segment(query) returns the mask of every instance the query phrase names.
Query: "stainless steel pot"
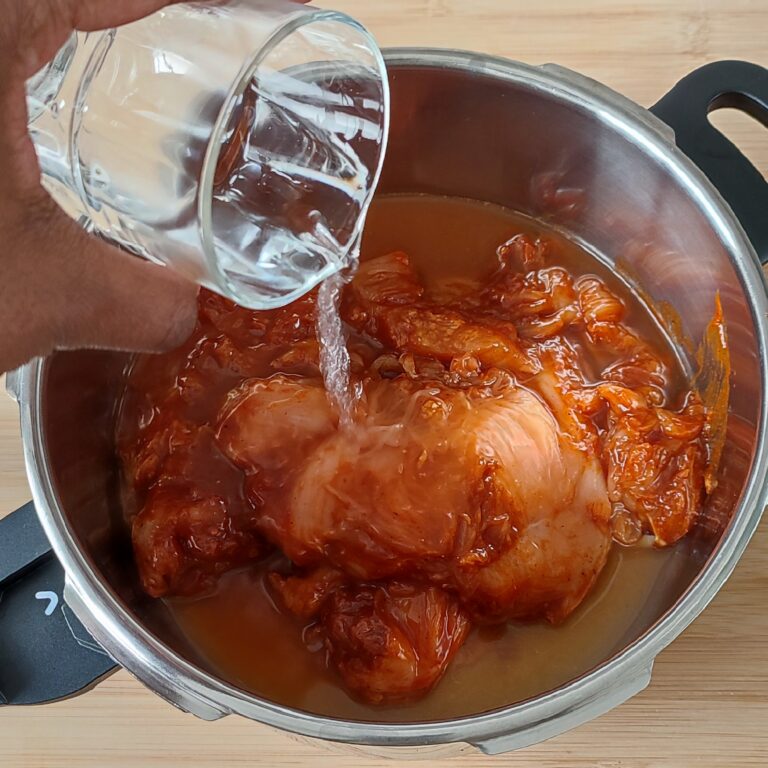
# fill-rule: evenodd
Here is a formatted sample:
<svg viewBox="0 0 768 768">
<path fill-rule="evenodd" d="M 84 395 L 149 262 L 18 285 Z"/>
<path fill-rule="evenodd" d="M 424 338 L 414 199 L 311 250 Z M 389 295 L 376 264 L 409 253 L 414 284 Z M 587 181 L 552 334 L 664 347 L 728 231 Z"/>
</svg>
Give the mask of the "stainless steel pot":
<svg viewBox="0 0 768 768">
<path fill-rule="evenodd" d="M 154 603 L 143 596 L 137 585 L 122 517 L 113 441 L 115 415 L 127 359 L 123 354 L 90 351 L 68 352 L 34 362 L 9 377 L 9 388 L 20 404 L 27 469 L 39 518 L 66 575 L 62 598 L 110 657 L 171 703 L 206 720 L 234 713 L 301 734 L 334 741 L 371 745 L 408 746 L 464 742 L 493 754 L 539 742 L 610 710 L 647 686 L 655 658 L 706 606 L 730 574 L 757 525 L 766 500 L 766 430 L 765 391 L 768 374 L 768 302 L 756 251 L 768 260 L 768 188 L 742 155 L 705 120 L 708 109 L 724 104 L 738 106 L 768 122 L 768 70 L 735 61 L 710 65 L 686 78 L 654 109 L 665 121 L 596 82 L 556 66 L 532 67 L 496 58 L 450 51 L 394 50 L 387 53 L 393 96 L 392 133 L 382 189 L 458 195 L 497 203 L 550 220 L 622 270 L 656 307 L 673 307 L 681 321 L 677 333 L 695 341 L 702 337 L 719 290 L 728 327 L 732 359 L 728 440 L 720 470 L 720 486 L 709 505 L 700 531 L 688 543 L 704 564 L 692 577 L 669 578 L 661 605 L 643 619 L 626 646 L 605 662 L 555 691 L 502 709 L 451 721 L 398 724 L 344 721 L 321 717 L 270 703 L 216 678 L 171 629 Z M 680 356 L 693 369 L 693 351 L 682 343 Z M 704 172 L 721 187 L 729 206 Z"/>
</svg>

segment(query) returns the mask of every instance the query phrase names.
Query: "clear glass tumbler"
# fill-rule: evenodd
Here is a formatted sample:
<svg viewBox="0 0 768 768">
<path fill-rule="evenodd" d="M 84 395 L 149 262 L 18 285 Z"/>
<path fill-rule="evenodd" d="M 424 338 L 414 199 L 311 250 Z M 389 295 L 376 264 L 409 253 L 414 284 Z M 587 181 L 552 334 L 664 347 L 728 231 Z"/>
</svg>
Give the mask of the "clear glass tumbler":
<svg viewBox="0 0 768 768">
<path fill-rule="evenodd" d="M 282 0 L 233 0 L 221 3 L 173 5 L 141 21 L 107 32 L 74 35 L 51 63 L 27 83 L 29 123 L 47 186 L 62 207 L 95 231 L 142 256 L 164 264 L 255 310 L 286 304 L 345 266 L 352 257 L 381 170 L 388 132 L 389 94 L 383 58 L 369 32 L 348 16 Z"/>
</svg>

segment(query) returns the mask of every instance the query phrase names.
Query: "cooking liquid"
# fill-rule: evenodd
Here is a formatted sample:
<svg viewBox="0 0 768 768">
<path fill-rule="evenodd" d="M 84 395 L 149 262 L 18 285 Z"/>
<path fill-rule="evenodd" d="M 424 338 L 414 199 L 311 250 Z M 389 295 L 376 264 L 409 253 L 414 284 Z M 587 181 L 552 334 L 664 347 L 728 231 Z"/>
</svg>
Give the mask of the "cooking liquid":
<svg viewBox="0 0 768 768">
<path fill-rule="evenodd" d="M 542 622 L 475 628 L 434 691 L 418 702 L 380 707 L 361 704 L 349 696 L 334 672 L 327 669 L 322 651 L 310 652 L 302 639 L 302 624 L 281 611 L 273 602 L 262 580 L 270 562 L 223 575 L 214 593 L 203 597 L 166 599 L 166 605 L 186 638 L 219 677 L 272 701 L 322 715 L 361 720 L 410 721 L 464 716 L 508 705 L 555 688 L 593 668 L 636 638 L 674 602 L 681 588 L 701 566 L 684 541 L 679 546 L 663 550 L 640 546 L 625 548 L 615 544 L 608 563 L 589 596 L 564 624 L 555 627 Z M 668 396 L 673 405 L 686 378 L 652 314 L 606 266 L 573 242 L 535 222 L 497 206 L 459 199 L 397 194 L 377 199 L 371 208 L 362 245 L 362 260 L 400 249 L 409 254 L 427 288 L 450 281 L 485 277 L 496 264 L 496 247 L 518 233 L 544 234 L 554 246 L 548 264 L 563 266 L 575 275 L 593 273 L 623 298 L 629 309 L 626 322 L 663 354 L 671 372 Z M 320 290 L 321 336 L 338 344 L 342 329 L 335 310 L 341 278 Z M 243 485 L 238 471 L 212 465 L 210 457 L 200 456 L 200 486 Z M 345 364 L 326 352 L 326 377 L 341 386 L 334 396 L 344 409 L 352 394 L 344 388 Z M 135 373 L 137 382 L 154 380 L 163 364 L 159 358 L 148 358 Z M 237 381 L 221 380 L 211 391 L 212 412 L 201 417 L 211 419 L 222 396 Z M 597 367 L 600 362 L 591 350 L 583 350 Z M 273 372 L 265 358 L 263 376 Z"/>
</svg>

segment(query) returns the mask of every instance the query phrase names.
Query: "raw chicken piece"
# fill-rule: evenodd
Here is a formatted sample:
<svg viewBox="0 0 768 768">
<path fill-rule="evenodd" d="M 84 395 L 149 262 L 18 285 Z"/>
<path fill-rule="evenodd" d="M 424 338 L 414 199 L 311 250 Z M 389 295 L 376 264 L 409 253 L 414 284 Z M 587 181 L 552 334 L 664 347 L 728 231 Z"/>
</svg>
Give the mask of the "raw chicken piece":
<svg viewBox="0 0 768 768">
<path fill-rule="evenodd" d="M 128 475 L 137 489 L 146 489 L 160 478 L 168 458 L 181 451 L 187 451 L 195 440 L 197 429 L 194 424 L 176 417 L 172 414 L 153 413 L 151 422 L 135 439 L 133 443 L 123 448 L 122 455 Z"/>
<path fill-rule="evenodd" d="M 220 574 L 260 557 L 266 552 L 266 548 L 251 519 L 239 520 L 246 527 L 241 528 L 222 497 L 214 496 L 200 496 L 196 490 L 182 486 L 160 486 L 151 491 L 141 511 L 134 521 L 132 533 L 135 557 L 144 590 L 153 597 L 172 595 L 195 595 L 210 589 Z"/>
<path fill-rule="evenodd" d="M 172 393 L 161 410 L 140 433 L 132 450 L 124 452 L 128 470 L 137 489 L 152 487 L 132 525 L 134 550 L 144 588 L 153 596 L 193 594 L 212 588 L 219 574 L 263 556 L 269 549 L 257 530 L 255 510 L 243 497 L 243 474 L 224 459 L 219 448 L 236 465 L 273 473 L 265 482 L 276 483 L 273 476 L 285 471 L 285 465 L 307 448 L 308 444 L 335 429 L 335 420 L 320 382 L 277 375 L 269 379 L 249 379 L 227 397 L 216 438 L 210 427 L 196 425 L 174 415 L 191 400 Z M 246 486 L 251 501 L 263 490 L 265 478 L 254 477 L 255 487 Z M 210 346 L 206 354 L 213 356 L 221 346 Z"/>
<path fill-rule="evenodd" d="M 564 332 L 581 319 L 580 310 L 572 279 L 567 271 L 556 267 L 523 273 L 511 271 L 508 264 L 504 264 L 479 297 L 478 311 L 485 313 L 490 311 L 500 312 L 515 323 L 520 337 L 531 339 L 545 339 Z"/>
<path fill-rule="evenodd" d="M 330 595 L 347 581 L 347 577 L 337 569 L 326 566 L 321 566 L 307 574 L 286 576 L 274 572 L 269 574 L 269 583 L 273 591 L 278 595 L 283 606 L 294 615 L 303 619 L 307 620 L 316 618 Z"/>
<path fill-rule="evenodd" d="M 400 381 L 382 383 L 368 389 L 368 418 L 365 425 L 349 432 L 339 432 L 322 443 L 304 463 L 287 499 L 263 510 L 262 528 L 268 537 L 280 545 L 287 556 L 297 564 L 310 566 L 327 558 L 347 572 L 361 578 L 381 578 L 412 568 L 428 558 L 447 557 L 452 553 L 462 514 L 468 505 L 473 481 L 457 463 L 456 454 L 447 440 L 446 421 L 452 409 L 449 400 L 466 410 L 468 403 L 461 393 L 442 393 L 438 387 L 426 388 L 421 382 Z M 471 468 L 479 483 L 480 466 Z"/>
<path fill-rule="evenodd" d="M 315 322 L 317 301 L 317 290 L 314 290 L 288 305 L 267 313 L 270 323 L 265 338 L 267 343 L 276 345 L 285 344 L 292 344 L 297 342 L 316 338 Z"/>
<path fill-rule="evenodd" d="M 535 240 L 529 235 L 522 233 L 516 235 L 498 247 L 497 252 L 500 263 L 511 271 L 526 272 L 543 268 L 550 250 L 550 244 L 548 240 L 539 238 Z"/>
<path fill-rule="evenodd" d="M 705 491 L 706 454 L 702 434 L 706 421 L 706 412 L 698 397 L 690 393 L 683 408 L 678 412 L 650 406 L 642 396 L 618 385 L 606 384 L 599 387 L 599 393 L 609 404 L 608 431 L 604 438 L 603 452 L 607 468 L 609 494 L 625 529 L 627 522 L 624 518 L 627 512 L 639 524 L 635 527 L 652 533 L 658 546 L 670 546 L 688 533 L 701 507 Z M 622 540 L 623 531 L 619 529 L 617 539 Z"/>
<path fill-rule="evenodd" d="M 315 450 L 293 482 L 293 489 L 286 501 L 263 508 L 260 528 L 295 563 L 309 567 L 326 561 L 359 580 L 419 575 L 459 591 L 477 614 L 491 617 L 544 615 L 560 619 L 578 604 L 604 564 L 610 542 L 608 500 L 603 478 L 596 460 L 572 448 L 558 436 L 557 423 L 537 398 L 509 382 L 502 394 L 490 395 L 483 388 L 451 389 L 432 382 L 402 379 L 372 383 L 367 389 L 367 421 L 351 434 L 335 433 Z M 507 568 L 483 572 L 502 559 Z"/>
<path fill-rule="evenodd" d="M 339 671 L 347 686 L 357 697 L 370 703 L 395 702 L 419 697 L 428 691 L 444 674 L 452 658 L 464 641 L 469 629 L 468 619 L 456 600 L 441 589 L 432 586 L 393 582 L 375 585 L 350 583 L 349 577 L 337 569 L 322 566 L 307 574 L 285 577 L 274 573 L 270 574 L 269 583 L 284 607 L 303 621 L 315 620 L 306 636 L 312 645 L 323 643 L 330 661 Z"/>
<path fill-rule="evenodd" d="M 373 259 L 367 260 L 360 264 L 349 289 L 345 293 L 348 300 L 348 312 L 355 320 L 355 325 L 363 325 L 368 319 L 368 312 L 378 306 L 412 305 L 420 302 L 424 295 L 424 289 L 417 279 L 408 255 L 398 251 Z"/>
<path fill-rule="evenodd" d="M 545 618 L 554 624 L 564 620 L 585 598 L 605 564 L 610 547 L 610 507 L 607 500 L 604 476 L 598 462 L 566 446 L 556 462 L 547 467 L 546 462 L 534 457 L 525 470 L 530 473 L 541 472 L 542 486 L 547 482 L 559 487 L 560 497 L 552 507 L 542 492 L 542 501 L 524 509 L 519 522 L 520 534 L 499 558 L 483 568 L 458 570 L 456 577 L 463 603 L 475 618 L 487 622 L 515 619 Z"/>
<path fill-rule="evenodd" d="M 287 351 L 280 355 L 271 362 L 271 368 L 277 372 L 286 373 L 316 377 L 320 375 L 320 347 L 318 339 L 307 339 L 307 340 L 295 343 Z"/>
<path fill-rule="evenodd" d="M 398 350 L 412 352 L 450 362 L 453 358 L 471 355 L 477 358 L 487 367 L 497 367 L 514 372 L 529 374 L 536 370 L 534 363 L 519 347 L 515 326 L 500 327 L 500 323 L 481 323 L 470 321 L 464 314 L 447 308 L 417 307 L 398 307 L 379 314 L 371 330 L 372 335 L 386 345 Z"/>
<path fill-rule="evenodd" d="M 320 381 L 276 375 L 268 379 L 255 379 L 246 381 L 231 393 L 220 414 L 217 439 L 222 450 L 237 466 L 251 471 L 257 468 L 275 469 L 285 465 L 291 458 L 302 458 L 311 446 L 335 430 L 337 419 L 330 406 Z"/>
<path fill-rule="evenodd" d="M 197 344 L 176 376 L 173 394 L 179 398 L 182 410 L 197 422 L 206 421 L 237 381 L 259 375 L 263 372 L 270 356 L 267 348 L 239 348 L 228 336 L 222 336 L 212 339 L 207 339 Z M 172 410 L 169 403 L 163 410 Z"/>
<path fill-rule="evenodd" d="M 569 439 L 573 447 L 593 457 L 597 449 L 598 431 L 590 418 L 602 405 L 593 388 L 587 386 L 583 374 L 575 363 L 578 356 L 566 341 L 556 345 L 548 345 L 539 351 L 542 371 L 528 382 L 544 401 L 557 421 L 563 437 Z"/>
<path fill-rule="evenodd" d="M 211 327 L 230 340 L 241 349 L 253 348 L 261 344 L 283 345 L 315 338 L 315 317 L 316 291 L 313 291 L 287 306 L 275 310 L 256 312 L 243 308 L 216 294 L 203 290 L 200 296 L 200 318 L 203 325 Z"/>
<path fill-rule="evenodd" d="M 255 313 L 239 306 L 219 295 L 204 289 L 200 291 L 199 304 L 199 327 L 206 332 L 205 336 L 210 339 L 220 335 L 224 336 L 240 346 L 251 347 L 263 342 L 269 323 L 269 313 Z"/>
<path fill-rule="evenodd" d="M 589 339 L 594 345 L 605 347 L 617 356 L 618 360 L 603 371 L 602 378 L 607 381 L 612 381 L 642 393 L 655 405 L 664 403 L 664 390 L 666 383 L 666 370 L 663 363 L 647 343 L 622 324 L 626 310 L 623 302 L 595 277 L 583 277 L 576 282 L 581 312 Z"/>
<path fill-rule="evenodd" d="M 232 568 L 259 558 L 268 552 L 268 548 L 258 531 L 254 512 L 242 495 L 242 474 L 217 451 L 212 428 L 192 425 L 172 419 L 168 422 L 159 419 L 145 431 L 144 464 L 137 465 L 136 484 L 143 482 L 148 471 L 152 470 L 152 485 L 132 523 L 133 548 L 143 586 L 151 596 L 198 594 L 211 588 L 220 574 Z"/>
<path fill-rule="evenodd" d="M 455 599 L 440 589 L 394 582 L 385 585 L 341 587 L 332 594 L 324 607 L 319 626 L 330 660 L 336 667 L 349 690 L 362 700 L 373 704 L 390 703 L 422 697 L 441 679 L 453 657 L 463 643 L 469 630 L 469 623 Z"/>
<path fill-rule="evenodd" d="M 514 372 L 531 373 L 536 367 L 517 342 L 517 332 L 514 325 L 500 321 L 476 322 L 460 311 L 422 301 L 423 291 L 412 270 L 407 255 L 397 252 L 363 263 L 346 292 L 342 308 L 345 319 L 356 330 L 366 333 L 391 349 L 432 357 L 448 362 L 457 357 L 472 355 L 488 367 L 497 367 Z"/>
<path fill-rule="evenodd" d="M 542 342 L 561 335 L 572 329 L 584 331 L 588 348 L 598 348 L 615 358 L 601 373 L 599 378 L 641 391 L 655 404 L 663 404 L 667 372 L 664 364 L 650 346 L 624 324 L 626 309 L 622 301 L 597 277 L 585 276 L 574 282 L 567 270 L 557 267 L 542 268 L 544 260 L 539 251 L 528 238 L 515 238 L 499 250 L 501 266 L 485 288 L 474 297 L 470 296 L 457 307 L 473 312 L 475 317 L 500 317 L 513 322 L 519 338 L 532 342 Z M 577 359 L 571 367 L 576 372 L 585 364 Z M 542 363 L 536 370 L 547 372 L 547 363 Z M 567 340 L 560 338 L 557 342 L 566 348 Z M 532 357 L 538 357 L 534 348 L 528 348 Z M 526 271 L 519 271 L 522 264 L 526 264 Z M 527 271 L 532 264 L 536 269 Z M 557 344 L 551 350 L 557 352 Z"/>
</svg>

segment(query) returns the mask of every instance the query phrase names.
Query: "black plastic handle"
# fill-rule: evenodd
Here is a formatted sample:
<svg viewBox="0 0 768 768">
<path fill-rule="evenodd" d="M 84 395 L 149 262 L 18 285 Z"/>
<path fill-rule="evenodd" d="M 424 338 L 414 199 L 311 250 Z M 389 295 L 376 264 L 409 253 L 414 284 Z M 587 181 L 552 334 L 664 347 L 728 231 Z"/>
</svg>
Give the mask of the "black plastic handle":
<svg viewBox="0 0 768 768">
<path fill-rule="evenodd" d="M 714 110 L 725 107 L 735 108 L 750 115 L 768 128 L 768 68 L 742 61 L 719 61 L 704 66 L 692 72 L 675 85 L 672 90 L 652 107 L 651 111 L 674 129 L 677 146 L 697 164 L 723 196 L 739 219 L 763 264 L 768 263 L 768 183 L 736 146 L 709 122 L 708 114 Z"/>
<path fill-rule="evenodd" d="M 0 704 L 40 704 L 72 696 L 87 690 L 116 669 L 116 664 L 91 637 L 63 600 L 64 572 L 55 556 L 37 518 L 33 505 L 29 503 L 0 521 Z"/>
</svg>

